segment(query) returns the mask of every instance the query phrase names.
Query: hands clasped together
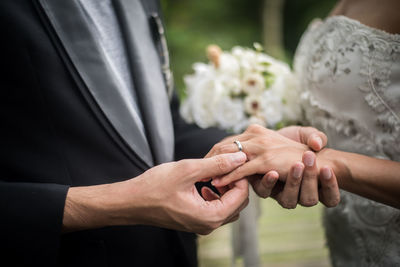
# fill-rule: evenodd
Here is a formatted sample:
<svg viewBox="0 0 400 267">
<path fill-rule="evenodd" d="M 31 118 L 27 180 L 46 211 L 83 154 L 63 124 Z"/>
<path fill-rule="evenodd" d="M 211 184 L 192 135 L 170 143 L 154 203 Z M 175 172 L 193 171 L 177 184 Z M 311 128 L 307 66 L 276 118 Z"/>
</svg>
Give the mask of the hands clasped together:
<svg viewBox="0 0 400 267">
<path fill-rule="evenodd" d="M 226 138 L 214 146 L 204 159 L 190 159 L 162 164 L 152 168 L 137 177 L 121 182 L 109 184 L 83 187 L 71 187 L 68 192 L 64 212 L 63 231 L 71 231 L 117 225 L 129 225 L 142 224 L 204 234 L 208 234 L 223 224 L 236 220 L 248 203 L 248 182 L 260 197 L 273 196 L 284 208 L 295 208 L 298 202 L 304 206 L 313 206 L 320 201 L 330 207 L 338 204 L 340 197 L 336 178 L 330 167 L 318 168 L 319 163 L 324 163 L 323 152 L 327 139 L 325 135 L 313 128 L 297 127 L 289 127 L 277 132 L 255 125 L 249 127 L 243 134 Z M 209 187 L 203 187 L 200 195 L 195 185 L 198 181 L 210 180 L 220 193 L 214 193 Z M 239 152 L 235 139 L 243 145 L 243 152 Z M 317 156 L 310 149 L 317 151 Z"/>
<path fill-rule="evenodd" d="M 215 145 L 206 157 L 235 151 L 239 149 L 233 141 L 237 140 L 241 142 L 243 152 L 247 155 L 248 161 L 244 164 L 225 176 L 214 178 L 212 184 L 220 190 L 226 185 L 243 178 L 248 178 L 255 192 L 262 198 L 273 196 L 283 208 L 295 208 L 298 203 L 303 206 L 314 206 L 320 201 L 328 207 L 336 206 L 340 199 L 338 184 L 334 173 L 330 167 L 326 166 L 320 169 L 318 167 L 316 154 L 309 150 L 321 151 L 327 142 L 327 137 L 322 132 L 310 127 L 291 126 L 276 132 L 257 125 L 251 125 L 243 134 L 230 137 Z M 324 164 L 324 158 L 319 160 Z"/>
<path fill-rule="evenodd" d="M 286 128 L 276 132 L 257 125 L 252 125 L 243 134 L 229 137 L 214 146 L 204 159 L 186 160 L 161 165 L 148 171 L 136 179 L 131 180 L 132 184 L 144 183 L 146 190 L 140 193 L 146 196 L 145 203 L 151 203 L 152 212 L 148 213 L 149 204 L 145 205 L 141 223 L 148 224 L 169 228 L 205 234 L 209 233 L 223 224 L 236 220 L 241 212 L 248 203 L 248 182 L 259 196 L 264 198 L 272 196 L 285 208 L 295 208 L 298 203 L 304 206 L 314 206 L 320 201 L 328 207 L 336 206 L 340 198 L 338 184 L 334 174 L 330 167 L 318 168 L 317 155 L 310 150 L 321 151 L 327 142 L 327 137 L 321 132 L 313 128 L 295 126 Z M 210 180 L 220 193 L 215 193 L 208 187 L 202 187 L 200 196 L 195 186 L 196 182 Z M 242 146 L 242 152 L 238 152 L 238 145 L 233 142 L 238 140 Z M 134 214 L 126 210 L 126 214 Z M 165 189 L 160 192 L 159 188 Z M 136 202 L 141 203 L 138 198 Z"/>
</svg>

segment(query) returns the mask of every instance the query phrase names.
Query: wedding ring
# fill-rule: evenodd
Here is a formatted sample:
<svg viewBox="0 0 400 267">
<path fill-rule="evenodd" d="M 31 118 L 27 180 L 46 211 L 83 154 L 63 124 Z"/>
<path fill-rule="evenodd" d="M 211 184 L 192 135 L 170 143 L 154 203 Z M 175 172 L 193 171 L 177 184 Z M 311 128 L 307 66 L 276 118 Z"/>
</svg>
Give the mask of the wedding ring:
<svg viewBox="0 0 400 267">
<path fill-rule="evenodd" d="M 237 140 L 234 141 L 234 142 L 237 146 L 240 152 L 244 150 L 243 149 L 241 142 Z"/>
</svg>

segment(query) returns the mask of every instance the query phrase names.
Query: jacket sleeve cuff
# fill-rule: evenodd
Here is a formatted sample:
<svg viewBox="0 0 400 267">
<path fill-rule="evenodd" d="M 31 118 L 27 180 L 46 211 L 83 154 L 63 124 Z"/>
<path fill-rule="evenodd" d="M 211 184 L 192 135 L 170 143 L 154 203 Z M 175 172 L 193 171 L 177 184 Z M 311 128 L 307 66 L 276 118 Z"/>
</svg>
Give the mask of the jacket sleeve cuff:
<svg viewBox="0 0 400 267">
<path fill-rule="evenodd" d="M 0 244 L 1 252 L 5 257 L 10 259 L 13 264 L 17 265 L 42 266 L 54 265 L 57 261 L 58 250 L 60 245 L 60 240 L 65 200 L 69 186 L 53 184 L 27 183 L 16 183 L 0 182 L 0 198 L 1 226 L 0 231 L 2 236 Z"/>
</svg>

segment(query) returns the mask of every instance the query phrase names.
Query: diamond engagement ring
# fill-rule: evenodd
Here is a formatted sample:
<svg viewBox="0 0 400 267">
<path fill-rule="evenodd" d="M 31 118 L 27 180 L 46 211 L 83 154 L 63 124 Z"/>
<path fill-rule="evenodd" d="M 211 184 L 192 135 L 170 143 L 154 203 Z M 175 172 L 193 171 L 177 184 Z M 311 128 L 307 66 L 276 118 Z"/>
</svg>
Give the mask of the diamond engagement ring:
<svg viewBox="0 0 400 267">
<path fill-rule="evenodd" d="M 239 150 L 240 151 L 244 150 L 243 149 L 241 142 L 237 140 L 234 141 L 234 142 L 237 146 Z"/>
</svg>

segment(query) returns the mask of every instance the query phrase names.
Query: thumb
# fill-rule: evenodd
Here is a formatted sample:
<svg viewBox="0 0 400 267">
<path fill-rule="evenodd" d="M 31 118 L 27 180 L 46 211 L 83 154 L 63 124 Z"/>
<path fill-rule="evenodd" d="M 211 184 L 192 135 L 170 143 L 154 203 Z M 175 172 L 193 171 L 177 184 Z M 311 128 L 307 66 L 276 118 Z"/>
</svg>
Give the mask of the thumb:
<svg viewBox="0 0 400 267">
<path fill-rule="evenodd" d="M 319 151 L 324 148 L 327 144 L 327 136 L 322 132 L 312 127 L 301 127 L 299 132 L 300 136 L 300 139 L 302 143 L 308 145 L 311 149 L 315 151 Z"/>
</svg>

